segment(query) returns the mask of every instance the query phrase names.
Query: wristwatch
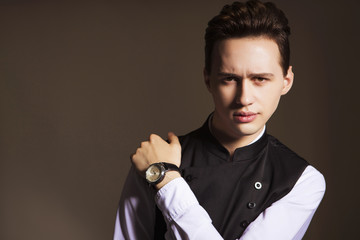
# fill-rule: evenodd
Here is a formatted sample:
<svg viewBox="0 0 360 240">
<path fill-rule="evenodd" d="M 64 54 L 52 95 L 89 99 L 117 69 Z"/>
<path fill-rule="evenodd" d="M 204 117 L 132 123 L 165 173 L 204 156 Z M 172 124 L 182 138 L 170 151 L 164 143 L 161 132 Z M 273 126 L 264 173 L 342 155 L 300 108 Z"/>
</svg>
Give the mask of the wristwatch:
<svg viewBox="0 0 360 240">
<path fill-rule="evenodd" d="M 150 165 L 146 171 L 145 177 L 149 184 L 154 185 L 158 184 L 159 183 L 164 179 L 165 175 L 166 172 L 171 170 L 178 171 L 180 174 L 180 169 L 175 165 L 170 163 L 162 162 L 158 162 L 160 163 L 155 163 Z"/>
</svg>

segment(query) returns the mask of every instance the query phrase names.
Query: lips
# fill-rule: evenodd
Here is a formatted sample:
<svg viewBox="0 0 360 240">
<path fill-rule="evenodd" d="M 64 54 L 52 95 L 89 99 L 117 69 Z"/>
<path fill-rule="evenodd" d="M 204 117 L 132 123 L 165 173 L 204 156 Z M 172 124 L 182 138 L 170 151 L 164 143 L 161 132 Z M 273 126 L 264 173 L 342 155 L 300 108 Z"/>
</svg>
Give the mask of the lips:
<svg viewBox="0 0 360 240">
<path fill-rule="evenodd" d="M 239 123 L 248 123 L 253 121 L 257 117 L 257 113 L 251 112 L 239 111 L 241 112 L 235 112 L 233 115 L 235 121 Z"/>
</svg>

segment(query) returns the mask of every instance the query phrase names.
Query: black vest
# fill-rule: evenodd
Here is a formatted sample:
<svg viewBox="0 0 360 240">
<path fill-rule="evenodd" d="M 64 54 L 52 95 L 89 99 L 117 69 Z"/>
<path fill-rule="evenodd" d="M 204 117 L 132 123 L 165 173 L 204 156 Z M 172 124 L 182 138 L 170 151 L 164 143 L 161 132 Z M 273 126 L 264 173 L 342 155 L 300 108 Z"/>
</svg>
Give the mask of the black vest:
<svg viewBox="0 0 360 240">
<path fill-rule="evenodd" d="M 235 150 L 232 161 L 228 152 L 212 135 L 209 130 L 207 121 L 202 127 L 180 138 L 182 149 L 182 160 L 180 168 L 183 176 L 196 196 L 200 204 L 209 214 L 215 227 L 224 239 L 235 239 L 240 237 L 248 225 L 257 218 L 257 216 L 272 204 L 290 192 L 306 167 L 308 163 L 285 146 L 272 136 L 265 133 L 259 140 L 252 144 Z M 155 230 L 155 239 L 163 239 L 166 231 L 166 226 L 161 212 L 157 208 Z"/>
</svg>

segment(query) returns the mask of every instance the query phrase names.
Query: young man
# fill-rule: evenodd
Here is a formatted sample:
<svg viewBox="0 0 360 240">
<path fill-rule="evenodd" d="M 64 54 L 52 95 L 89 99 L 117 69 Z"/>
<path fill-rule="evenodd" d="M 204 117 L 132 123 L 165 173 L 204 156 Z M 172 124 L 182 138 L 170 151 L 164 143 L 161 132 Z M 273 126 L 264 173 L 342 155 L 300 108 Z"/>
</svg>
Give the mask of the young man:
<svg viewBox="0 0 360 240">
<path fill-rule="evenodd" d="M 281 10 L 277 9 L 274 4 L 251 1 L 244 3 L 236 2 L 223 8 L 219 15 L 214 17 L 209 23 L 206 31 L 205 64 L 204 76 L 206 85 L 214 100 L 215 109 L 202 127 L 178 139 L 172 132 L 168 134 L 168 143 L 153 133 L 148 141 L 143 142 L 132 157 L 133 166 L 125 183 L 116 220 L 114 239 L 301 239 L 305 232 L 325 192 L 325 182 L 323 176 L 303 159 L 290 150 L 276 139 L 265 132 L 265 125 L 276 109 L 281 96 L 287 93 L 292 86 L 294 75 L 289 64 L 289 47 L 288 36 L 290 32 L 286 18 Z"/>
</svg>

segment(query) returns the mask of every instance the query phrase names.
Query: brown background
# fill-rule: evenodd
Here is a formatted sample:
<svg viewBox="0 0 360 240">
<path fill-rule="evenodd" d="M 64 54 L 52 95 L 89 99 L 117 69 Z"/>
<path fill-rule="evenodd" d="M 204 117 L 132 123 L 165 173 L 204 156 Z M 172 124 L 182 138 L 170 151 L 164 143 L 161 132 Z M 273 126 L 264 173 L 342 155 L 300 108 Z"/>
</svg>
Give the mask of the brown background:
<svg viewBox="0 0 360 240">
<path fill-rule="evenodd" d="M 155 132 L 163 136 L 170 130 L 183 134 L 200 126 L 212 109 L 212 101 L 204 86 L 202 78 L 203 58 L 203 36 L 207 21 L 220 10 L 221 6 L 230 1 L 159 1 L 15 1 L 0 1 L 0 240 L 32 239 L 111 239 L 117 205 L 123 183 L 130 165 L 129 156 L 150 133 Z M 278 111 L 268 125 L 268 131 L 309 161 L 325 175 L 327 182 L 327 193 L 304 239 L 352 239 L 358 235 L 359 195 L 359 158 L 358 154 L 359 114 L 359 5 L 357 1 L 295 1 L 277 0 L 277 4 L 286 12 L 292 27 L 292 63 L 295 73 L 295 85 L 291 92 L 283 98 Z"/>
</svg>

